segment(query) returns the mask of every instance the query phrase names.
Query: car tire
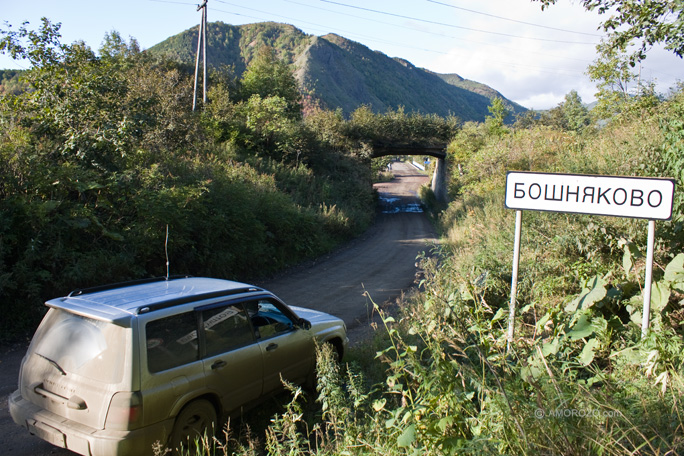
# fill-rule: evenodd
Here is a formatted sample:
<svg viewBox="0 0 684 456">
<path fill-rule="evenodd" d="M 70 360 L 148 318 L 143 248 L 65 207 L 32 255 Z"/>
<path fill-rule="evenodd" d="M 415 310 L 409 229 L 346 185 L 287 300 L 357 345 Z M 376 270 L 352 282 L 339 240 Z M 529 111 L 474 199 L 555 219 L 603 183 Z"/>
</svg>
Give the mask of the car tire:
<svg viewBox="0 0 684 456">
<path fill-rule="evenodd" d="M 212 403 L 204 399 L 200 399 L 187 404 L 178 415 L 175 421 L 172 433 L 170 437 L 170 446 L 173 450 L 173 454 L 180 454 L 181 444 L 183 450 L 183 454 L 193 454 L 197 446 L 201 446 L 201 442 L 205 435 L 210 439 L 215 435 L 217 424 L 217 413 Z M 198 441 L 200 445 L 196 445 Z"/>
</svg>

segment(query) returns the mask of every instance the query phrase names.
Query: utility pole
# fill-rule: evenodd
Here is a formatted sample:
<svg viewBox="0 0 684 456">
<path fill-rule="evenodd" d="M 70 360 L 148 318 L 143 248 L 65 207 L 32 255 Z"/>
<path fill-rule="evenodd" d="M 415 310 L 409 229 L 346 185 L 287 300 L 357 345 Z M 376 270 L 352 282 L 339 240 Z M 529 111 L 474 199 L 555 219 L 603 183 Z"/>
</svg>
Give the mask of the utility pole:
<svg viewBox="0 0 684 456">
<path fill-rule="evenodd" d="M 195 75 L 193 99 L 193 112 L 196 108 L 198 76 L 199 70 L 200 52 L 203 56 L 203 104 L 206 104 L 207 98 L 207 66 L 206 43 L 207 13 L 207 0 L 203 0 L 203 3 L 197 7 L 197 11 L 202 11 L 202 15 L 199 30 L 197 51 L 196 60 Z"/>
</svg>

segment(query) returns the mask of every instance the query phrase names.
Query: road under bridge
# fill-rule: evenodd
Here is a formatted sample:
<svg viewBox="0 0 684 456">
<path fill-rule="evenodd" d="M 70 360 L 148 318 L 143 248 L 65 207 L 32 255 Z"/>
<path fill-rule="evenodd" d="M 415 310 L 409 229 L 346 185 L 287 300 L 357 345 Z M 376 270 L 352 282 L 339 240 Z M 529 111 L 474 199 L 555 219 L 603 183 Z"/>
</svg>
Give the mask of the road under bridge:
<svg viewBox="0 0 684 456">
<path fill-rule="evenodd" d="M 375 158 L 386 156 L 397 156 L 401 155 L 422 156 L 431 156 L 436 158 L 436 164 L 431 181 L 431 188 L 434 193 L 437 200 L 444 203 L 448 203 L 446 161 L 446 150 L 447 144 L 443 143 L 430 145 L 410 144 L 388 144 L 374 143 L 372 157 Z"/>
</svg>

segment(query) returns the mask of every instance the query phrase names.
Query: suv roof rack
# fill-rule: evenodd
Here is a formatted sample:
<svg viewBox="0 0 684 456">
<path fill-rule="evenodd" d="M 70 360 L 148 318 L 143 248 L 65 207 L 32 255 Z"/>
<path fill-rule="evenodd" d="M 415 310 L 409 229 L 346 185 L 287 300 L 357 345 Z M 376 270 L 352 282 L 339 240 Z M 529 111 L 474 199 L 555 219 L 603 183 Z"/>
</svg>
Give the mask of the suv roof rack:
<svg viewBox="0 0 684 456">
<path fill-rule="evenodd" d="M 244 293 L 260 291 L 264 291 L 263 289 L 252 286 L 245 287 L 230 289 L 216 291 L 181 297 L 159 302 L 154 304 L 146 305 L 142 306 L 137 309 L 137 314 L 147 313 L 148 312 L 167 308 L 191 302 L 228 296 Z"/>
<path fill-rule="evenodd" d="M 68 294 L 67 297 L 72 297 L 120 288 L 137 285 L 156 282 L 174 280 L 193 277 L 189 275 L 173 275 L 175 276 L 163 277 L 156 277 L 119 282 L 110 284 L 92 287 L 75 289 Z"/>
</svg>

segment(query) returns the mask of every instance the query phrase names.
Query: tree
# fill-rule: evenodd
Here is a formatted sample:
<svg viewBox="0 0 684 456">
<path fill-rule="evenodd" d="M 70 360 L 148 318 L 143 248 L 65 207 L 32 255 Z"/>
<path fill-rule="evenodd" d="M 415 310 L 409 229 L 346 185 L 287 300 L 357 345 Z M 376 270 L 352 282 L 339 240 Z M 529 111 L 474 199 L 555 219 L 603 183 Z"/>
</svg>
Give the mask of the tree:
<svg viewBox="0 0 684 456">
<path fill-rule="evenodd" d="M 58 62 L 67 47 L 60 42 L 61 34 L 58 32 L 61 27 L 61 23 L 52 24 L 47 18 L 41 18 L 42 25 L 39 31 L 27 30 L 28 22 L 24 22 L 17 31 L 11 30 L 11 26 L 6 23 L 8 30 L 0 30 L 0 53 L 5 53 L 9 54 L 11 58 L 16 60 L 23 59 L 29 60 L 30 64 L 35 67 L 47 66 Z M 29 44 L 24 44 L 25 39 L 29 41 Z"/>
<path fill-rule="evenodd" d="M 102 44 L 99 50 L 100 56 L 104 58 L 126 58 L 134 56 L 140 53 L 140 46 L 136 39 L 131 38 L 127 44 L 118 31 L 114 30 L 112 32 L 106 33 Z"/>
<path fill-rule="evenodd" d="M 488 108 L 490 115 L 485 118 L 485 125 L 490 133 L 494 135 L 500 135 L 505 133 L 508 131 L 504 126 L 504 119 L 508 116 L 509 112 L 504 103 L 502 98 L 497 96 L 492 99 Z"/>
<path fill-rule="evenodd" d="M 631 66 L 646 58 L 646 53 L 653 45 L 661 43 L 669 50 L 679 57 L 684 57 L 684 3 L 680 0 L 581 0 L 582 5 L 589 11 L 596 11 L 600 14 L 612 14 L 609 18 L 602 22 L 601 27 L 608 35 L 607 47 L 616 48 L 624 51 L 632 45 L 637 43 L 637 48 L 629 57 L 629 62 Z M 557 2 L 557 0 L 531 0 L 541 2 L 544 9 Z"/>
<path fill-rule="evenodd" d="M 601 28 L 608 33 L 608 38 L 597 45 L 598 59 L 588 67 L 588 74 L 597 84 L 599 90 L 597 97 L 599 102 L 595 112 L 598 117 L 606 119 L 626 111 L 648 109 L 658 102 L 653 84 L 642 84 L 637 73 L 633 69 L 637 64 L 646 58 L 646 53 L 654 44 L 662 44 L 680 58 L 684 56 L 684 3 L 680 0 L 581 0 L 581 4 L 589 11 L 596 11 L 600 14 L 610 14 L 609 18 L 602 22 Z M 543 10 L 558 1 L 557 0 L 531 0 L 540 2 Z M 636 50 L 629 52 L 634 45 Z"/>
<path fill-rule="evenodd" d="M 591 123 L 591 118 L 588 109 L 583 105 L 582 100 L 578 93 L 574 89 L 565 96 L 564 101 L 555 108 L 550 111 L 551 119 L 555 119 L 551 123 L 563 129 L 580 132 Z"/>
<path fill-rule="evenodd" d="M 616 115 L 632 111 L 638 112 L 643 109 L 649 109 L 660 103 L 655 91 L 655 85 L 651 82 L 642 82 L 638 73 L 632 68 L 629 55 L 617 48 L 611 47 L 607 42 L 602 42 L 597 47 L 600 56 L 587 68 L 587 73 L 593 81 L 597 83 L 598 91 L 596 95 L 598 102 L 594 110 L 595 116 L 601 119 L 608 119 Z"/>
<path fill-rule="evenodd" d="M 587 68 L 587 73 L 593 81 L 597 83 L 598 91 L 596 95 L 598 100 L 596 108 L 596 115 L 600 118 L 606 119 L 621 112 L 632 95 L 634 82 L 638 80 L 638 74 L 635 74 L 625 53 L 605 41 L 596 46 L 600 56 Z"/>
<path fill-rule="evenodd" d="M 273 96 L 281 97 L 287 102 L 286 112 L 295 119 L 301 119 L 302 99 L 297 82 L 289 66 L 282 61 L 278 60 L 273 49 L 268 47 L 262 47 L 257 55 L 252 61 L 242 78 L 242 99 L 249 100 L 254 94 L 263 99 Z"/>
</svg>

